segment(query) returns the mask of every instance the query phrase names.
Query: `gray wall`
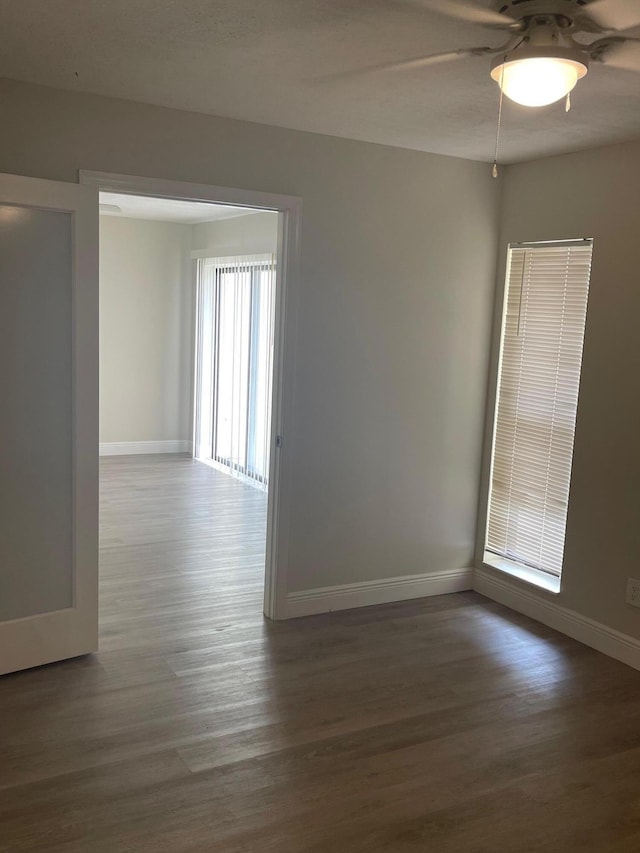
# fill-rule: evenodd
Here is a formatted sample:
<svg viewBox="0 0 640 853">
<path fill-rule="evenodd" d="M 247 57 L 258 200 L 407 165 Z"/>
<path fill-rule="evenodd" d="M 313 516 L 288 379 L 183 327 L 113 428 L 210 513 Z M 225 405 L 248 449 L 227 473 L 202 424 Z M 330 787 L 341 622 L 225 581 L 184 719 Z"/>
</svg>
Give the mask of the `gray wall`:
<svg viewBox="0 0 640 853">
<path fill-rule="evenodd" d="M 296 368 L 293 505 L 290 536 L 291 590 L 470 565 L 474 531 L 498 215 L 499 189 L 483 165 L 436 156 L 226 120 L 5 81 L 0 84 L 3 108 L 0 171 L 75 182 L 79 168 L 172 178 L 299 195 L 305 199 Z M 638 612 L 623 603 L 627 575 L 637 575 L 640 532 L 637 491 L 640 475 L 640 407 L 635 384 L 640 366 L 637 329 L 640 314 L 639 259 L 640 142 L 509 167 L 504 185 L 498 280 L 502 285 L 506 242 L 588 236 L 596 240 L 578 419 L 561 604 L 631 635 L 640 636 Z"/>
<path fill-rule="evenodd" d="M 100 216 L 100 443 L 181 440 L 191 440 L 193 289 L 190 253 L 191 227 L 187 225 L 108 216 Z"/>
<path fill-rule="evenodd" d="M 624 603 L 627 576 L 638 577 L 640 553 L 640 406 L 637 384 L 640 373 L 639 323 L 640 306 L 640 141 L 551 158 L 509 168 L 504 192 L 498 278 L 498 304 L 503 283 L 507 242 L 586 237 L 594 238 L 593 261 L 578 412 L 561 594 L 552 600 L 634 637 L 640 637 L 640 612 Z M 546 596 L 527 585 L 529 593 Z"/>
<path fill-rule="evenodd" d="M 6 81 L 0 83 L 4 130 L 0 139 L 0 171 L 76 182 L 80 168 L 200 182 L 301 196 L 304 202 L 295 392 L 294 434 L 290 437 L 294 471 L 289 543 L 290 590 L 470 566 L 474 541 L 498 214 L 498 189 L 485 164 L 195 114 Z"/>
<path fill-rule="evenodd" d="M 304 204 L 296 366 L 294 432 L 290 437 L 294 471 L 289 543 L 289 583 L 292 590 L 470 566 L 474 544 L 495 262 L 499 192 L 485 164 L 218 118 L 6 81 L 0 84 L 4 130 L 0 138 L 0 171 L 76 182 L 79 168 L 200 182 L 301 196 Z"/>
</svg>

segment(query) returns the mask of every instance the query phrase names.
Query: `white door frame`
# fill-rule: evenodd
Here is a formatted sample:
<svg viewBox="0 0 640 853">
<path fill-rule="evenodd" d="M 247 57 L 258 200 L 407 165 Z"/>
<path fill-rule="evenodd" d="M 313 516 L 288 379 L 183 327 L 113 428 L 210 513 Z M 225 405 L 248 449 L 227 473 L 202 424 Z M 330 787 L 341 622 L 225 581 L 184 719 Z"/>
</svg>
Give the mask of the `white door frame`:
<svg viewBox="0 0 640 853">
<path fill-rule="evenodd" d="M 264 614 L 271 619 L 286 619 L 288 550 L 290 505 L 291 459 L 291 434 L 297 307 L 297 290 L 302 201 L 299 197 L 153 178 L 79 170 L 80 183 L 96 187 L 101 191 L 231 205 L 237 207 L 261 208 L 279 213 L 276 284 L 275 329 L 273 371 L 272 413 L 265 567 Z"/>
</svg>

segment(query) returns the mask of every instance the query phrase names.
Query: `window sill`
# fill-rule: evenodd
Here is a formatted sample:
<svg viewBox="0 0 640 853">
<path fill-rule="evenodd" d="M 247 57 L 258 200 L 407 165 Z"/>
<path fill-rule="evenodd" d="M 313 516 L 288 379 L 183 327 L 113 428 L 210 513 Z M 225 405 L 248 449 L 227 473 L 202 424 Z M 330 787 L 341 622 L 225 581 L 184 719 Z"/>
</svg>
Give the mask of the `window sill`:
<svg viewBox="0 0 640 853">
<path fill-rule="evenodd" d="M 559 594 L 561 586 L 561 579 L 542 571 L 527 567 L 507 559 L 485 551 L 483 555 L 483 565 L 493 568 L 527 583 L 531 584 L 554 594 Z"/>
</svg>

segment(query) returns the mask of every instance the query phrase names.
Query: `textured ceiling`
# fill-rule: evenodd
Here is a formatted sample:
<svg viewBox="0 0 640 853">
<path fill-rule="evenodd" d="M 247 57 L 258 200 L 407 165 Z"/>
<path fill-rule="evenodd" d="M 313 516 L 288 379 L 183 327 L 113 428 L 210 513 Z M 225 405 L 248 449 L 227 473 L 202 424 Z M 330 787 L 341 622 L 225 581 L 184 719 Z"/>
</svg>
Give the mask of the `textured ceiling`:
<svg viewBox="0 0 640 853">
<path fill-rule="evenodd" d="M 203 202 L 184 201 L 173 199 L 131 195 L 116 193 L 100 192 L 100 211 L 101 215 L 161 221 L 186 224 L 193 224 L 216 221 L 250 215 L 259 211 L 251 209 Z"/>
<path fill-rule="evenodd" d="M 107 0 L 0 0 L 2 31 L 0 76 L 258 122 L 482 160 L 492 159 L 497 109 L 497 86 L 489 79 L 489 59 L 475 58 L 412 71 L 378 73 L 356 79 L 326 78 L 335 73 L 432 52 L 504 42 L 502 33 L 448 19 L 404 0 Z M 574 92 L 572 112 L 565 114 L 561 103 L 533 111 L 506 102 L 502 138 L 502 160 L 513 162 L 640 136 L 640 75 L 595 64 Z"/>
</svg>

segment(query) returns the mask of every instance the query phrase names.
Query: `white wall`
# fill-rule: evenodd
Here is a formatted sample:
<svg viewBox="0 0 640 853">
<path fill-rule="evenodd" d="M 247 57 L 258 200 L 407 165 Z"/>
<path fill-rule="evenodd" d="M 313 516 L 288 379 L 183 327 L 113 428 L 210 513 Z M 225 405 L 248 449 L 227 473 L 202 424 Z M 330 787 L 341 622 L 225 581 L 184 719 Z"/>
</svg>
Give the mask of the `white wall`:
<svg viewBox="0 0 640 853">
<path fill-rule="evenodd" d="M 208 250 L 213 255 L 275 253 L 277 248 L 278 218 L 277 213 L 265 212 L 192 225 L 101 215 L 100 220 L 100 440 L 103 452 L 113 452 L 113 445 L 133 445 L 143 442 L 165 442 L 168 449 L 185 446 L 192 439 L 194 336 L 194 288 L 191 250 Z M 127 452 L 143 452 L 140 447 L 126 447 Z"/>
<path fill-rule="evenodd" d="M 496 312 L 501 304 L 506 248 L 509 242 L 594 237 L 593 260 L 584 349 L 561 593 L 556 598 L 527 586 L 528 594 L 555 602 L 618 631 L 640 638 L 640 611 L 624 603 L 627 576 L 638 577 L 640 553 L 640 400 L 637 387 L 640 365 L 639 327 L 640 305 L 640 141 L 541 160 L 509 168 L 504 192 Z M 514 589 L 525 589 L 521 583 L 508 580 Z"/>
<path fill-rule="evenodd" d="M 163 441 L 189 441 L 191 437 L 192 405 L 192 280 L 190 254 L 190 226 L 170 223 L 108 216 L 100 216 L 100 443 Z"/>
<path fill-rule="evenodd" d="M 273 253 L 277 251 L 278 227 L 278 214 L 273 212 L 261 212 L 208 223 L 197 224 L 191 228 L 192 250 L 210 250 L 214 256 Z"/>
<path fill-rule="evenodd" d="M 199 182 L 301 196 L 304 200 L 295 369 L 294 418 L 287 447 L 292 463 L 292 511 L 288 533 L 289 587 L 294 590 L 460 568 L 471 565 L 475 532 L 500 192 L 486 165 L 446 157 L 224 119 L 8 81 L 0 83 L 3 113 L 0 170 L 74 182 L 80 168 Z"/>
</svg>

